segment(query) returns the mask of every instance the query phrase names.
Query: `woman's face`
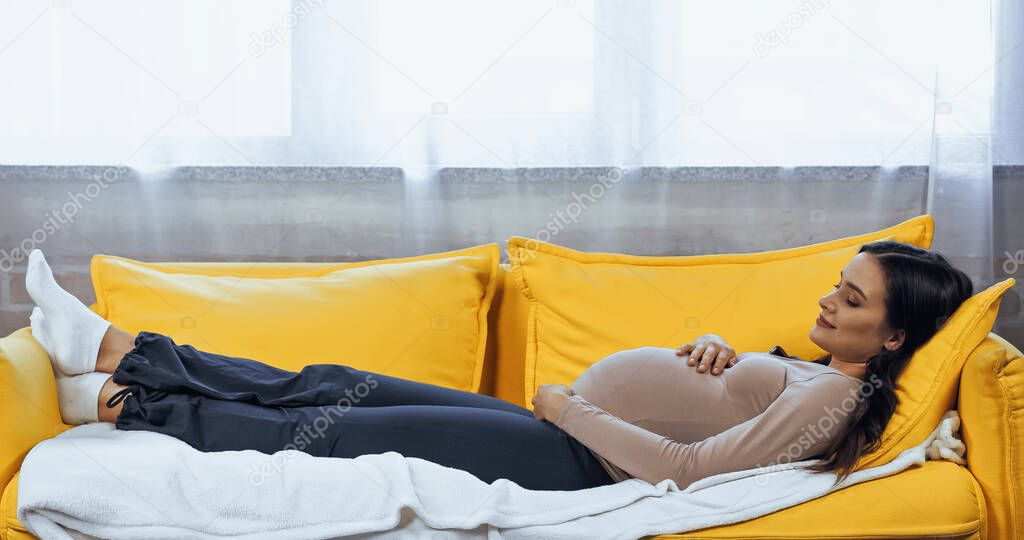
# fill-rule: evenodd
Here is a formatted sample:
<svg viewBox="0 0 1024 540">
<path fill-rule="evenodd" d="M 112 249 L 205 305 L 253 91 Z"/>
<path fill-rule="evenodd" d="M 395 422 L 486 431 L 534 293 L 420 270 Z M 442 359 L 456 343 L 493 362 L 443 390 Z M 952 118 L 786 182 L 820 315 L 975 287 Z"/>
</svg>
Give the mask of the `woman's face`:
<svg viewBox="0 0 1024 540">
<path fill-rule="evenodd" d="M 881 266 L 873 255 L 867 252 L 860 252 L 850 261 L 836 278 L 838 286 L 818 300 L 821 308 L 820 316 L 835 328 L 826 328 L 815 322 L 808 336 L 814 343 L 831 354 L 833 358 L 846 362 L 865 363 L 884 347 L 895 350 L 902 344 L 903 332 L 894 333 L 886 324 L 885 296 L 887 288 L 885 277 Z"/>
</svg>

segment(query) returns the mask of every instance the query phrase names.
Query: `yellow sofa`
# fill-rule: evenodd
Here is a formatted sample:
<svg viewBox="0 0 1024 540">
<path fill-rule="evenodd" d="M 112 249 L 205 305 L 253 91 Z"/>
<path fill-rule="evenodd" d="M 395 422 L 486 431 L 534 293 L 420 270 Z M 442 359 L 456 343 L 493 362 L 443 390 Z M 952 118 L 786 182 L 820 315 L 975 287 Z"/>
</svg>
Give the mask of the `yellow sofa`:
<svg viewBox="0 0 1024 540">
<path fill-rule="evenodd" d="M 1024 358 L 1019 350 L 992 332 L 972 353 L 961 373 L 957 407 L 962 419 L 962 436 L 967 446 L 968 468 L 946 461 L 931 461 L 896 475 L 852 486 L 815 500 L 749 521 L 659 538 L 942 538 L 1001 539 L 1024 538 Z M 0 540 L 33 538 L 16 518 L 18 471 L 23 457 L 36 444 L 69 428 L 61 423 L 56 401 L 55 385 L 47 355 L 25 327 L 0 340 L 0 485 L 4 486 L 0 503 Z M 524 361 L 528 305 L 507 265 L 500 265 L 492 304 L 487 316 L 489 325 L 480 391 L 521 405 L 524 400 Z"/>
</svg>

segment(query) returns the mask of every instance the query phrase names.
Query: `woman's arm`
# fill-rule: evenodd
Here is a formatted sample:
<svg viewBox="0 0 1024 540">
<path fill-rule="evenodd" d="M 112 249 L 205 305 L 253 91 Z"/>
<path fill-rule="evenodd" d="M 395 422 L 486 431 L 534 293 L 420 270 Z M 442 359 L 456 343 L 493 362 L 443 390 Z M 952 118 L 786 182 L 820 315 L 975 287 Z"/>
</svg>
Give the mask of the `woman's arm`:
<svg viewBox="0 0 1024 540">
<path fill-rule="evenodd" d="M 688 444 L 675 441 L 629 423 L 605 411 L 578 395 L 568 397 L 553 423 L 595 452 L 635 477 L 654 483 L 671 478 L 682 489 L 699 479 L 721 473 L 801 460 L 821 452 L 844 423 L 841 418 L 831 423 L 832 429 L 825 432 L 818 427 L 819 421 L 829 415 L 828 409 L 843 399 L 841 383 L 819 378 L 792 383 L 764 412 L 724 431 L 700 441 Z M 694 404 L 694 410 L 678 412 L 682 414 L 700 414 L 699 404 Z"/>
</svg>

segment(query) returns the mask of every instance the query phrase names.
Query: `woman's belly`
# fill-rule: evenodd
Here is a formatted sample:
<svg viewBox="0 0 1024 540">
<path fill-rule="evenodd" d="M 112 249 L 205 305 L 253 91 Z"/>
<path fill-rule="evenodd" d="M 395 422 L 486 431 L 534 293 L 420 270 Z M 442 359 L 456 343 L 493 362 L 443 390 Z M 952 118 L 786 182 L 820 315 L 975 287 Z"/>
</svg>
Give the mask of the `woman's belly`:
<svg viewBox="0 0 1024 540">
<path fill-rule="evenodd" d="M 698 372 L 695 367 L 688 366 L 685 357 L 676 356 L 674 349 L 655 347 L 642 347 L 614 353 L 595 363 L 571 384 L 572 390 L 600 408 L 626 421 L 681 442 L 695 441 L 720 432 L 759 414 L 777 397 L 784 387 L 786 376 L 783 361 L 767 355 L 748 356 L 719 375 Z"/>
</svg>

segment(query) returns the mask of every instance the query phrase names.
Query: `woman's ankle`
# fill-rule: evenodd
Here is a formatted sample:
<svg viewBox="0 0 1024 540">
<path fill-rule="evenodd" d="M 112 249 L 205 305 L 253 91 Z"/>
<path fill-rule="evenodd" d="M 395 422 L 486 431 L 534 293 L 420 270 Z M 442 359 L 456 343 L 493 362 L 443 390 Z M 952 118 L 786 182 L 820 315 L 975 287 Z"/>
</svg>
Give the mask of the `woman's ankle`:
<svg viewBox="0 0 1024 540">
<path fill-rule="evenodd" d="M 96 362 L 96 371 L 108 373 L 113 373 L 120 363 L 125 354 L 132 350 L 136 336 L 112 325 L 110 325 L 102 340 Z"/>
</svg>

